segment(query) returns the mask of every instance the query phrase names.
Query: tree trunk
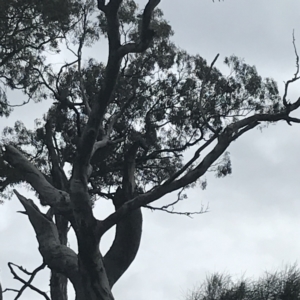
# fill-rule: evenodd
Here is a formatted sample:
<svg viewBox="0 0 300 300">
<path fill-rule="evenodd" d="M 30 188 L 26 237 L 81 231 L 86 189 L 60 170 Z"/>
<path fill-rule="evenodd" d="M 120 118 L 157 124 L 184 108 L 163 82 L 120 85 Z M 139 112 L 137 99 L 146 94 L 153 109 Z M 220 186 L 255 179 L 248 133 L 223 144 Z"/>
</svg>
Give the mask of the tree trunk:
<svg viewBox="0 0 300 300">
<path fill-rule="evenodd" d="M 60 300 L 68 300 L 67 289 L 67 281 L 68 283 L 67 277 L 55 271 L 51 271 L 50 286 L 50 291 L 51 299 Z M 64 217 L 57 215 L 55 217 L 55 221 L 58 231 L 61 244 L 66 246 L 67 244 L 68 222 Z"/>
<path fill-rule="evenodd" d="M 106 273 L 103 263 L 101 255 L 99 251 L 90 257 L 79 258 L 79 269 L 81 277 L 80 284 L 74 286 L 76 294 L 75 300 L 114 300 Z"/>
<path fill-rule="evenodd" d="M 57 272 L 53 271 L 51 272 L 50 285 L 50 291 L 51 299 L 60 300 L 68 300 L 67 293 L 67 278 L 63 275 Z"/>
</svg>

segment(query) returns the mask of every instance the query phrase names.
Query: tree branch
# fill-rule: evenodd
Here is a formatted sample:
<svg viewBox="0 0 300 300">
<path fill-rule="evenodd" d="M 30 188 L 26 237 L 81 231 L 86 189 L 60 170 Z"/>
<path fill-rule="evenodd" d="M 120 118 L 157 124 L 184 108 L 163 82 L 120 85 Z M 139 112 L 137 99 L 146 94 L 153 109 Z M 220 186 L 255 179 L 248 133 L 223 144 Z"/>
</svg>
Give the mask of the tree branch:
<svg viewBox="0 0 300 300">
<path fill-rule="evenodd" d="M 209 124 L 209 122 L 206 117 L 205 114 L 202 103 L 203 97 L 205 90 L 206 83 L 210 80 L 210 77 L 212 69 L 219 56 L 219 54 L 218 53 L 212 62 L 208 71 L 204 79 L 202 84 L 200 93 L 199 98 L 200 109 L 201 113 L 201 117 L 202 117 L 204 122 L 209 129 L 214 133 L 218 132 Z"/>
<path fill-rule="evenodd" d="M 21 266 L 19 266 L 13 263 L 9 262 L 8 264 L 9 268 L 15 279 L 23 283 L 23 285 L 19 291 L 16 291 L 17 293 L 16 297 L 14 298 L 15 300 L 20 298 L 25 289 L 28 287 L 43 296 L 46 300 L 50 300 L 50 299 L 47 294 L 34 286 L 31 283 L 38 272 L 46 267 L 46 264 L 44 263 L 38 267 L 32 272 L 29 272 Z M 16 272 L 14 271 L 13 266 L 17 267 L 17 268 L 23 272 L 28 275 L 30 275 L 30 277 L 27 281 L 18 276 Z M 10 290 L 12 289 L 7 289 Z"/>
<path fill-rule="evenodd" d="M 104 258 L 104 264 L 106 268 L 109 282 L 111 287 L 112 287 L 128 268 L 134 259 L 138 251 L 140 243 L 142 230 L 142 216 L 141 209 L 136 210 L 131 212 L 117 224 L 114 242 Z M 134 197 L 136 187 L 134 174 L 135 172 L 135 160 L 137 151 L 139 147 L 139 142 L 135 141 L 129 148 L 124 158 L 123 178 L 122 187 L 118 189 L 114 198 L 113 201 L 116 210 L 128 201 Z"/>
<path fill-rule="evenodd" d="M 198 166 L 189 172 L 179 179 L 171 182 L 167 185 L 162 185 L 155 188 L 150 191 L 138 196 L 124 204 L 114 213 L 107 217 L 102 223 L 102 227 L 103 233 L 113 226 L 123 218 L 127 213 L 140 207 L 145 206 L 154 201 L 171 192 L 181 188 L 193 182 L 203 175 L 208 169 L 211 165 L 214 162 L 222 155 L 227 148 L 231 142 L 231 135 L 228 135 L 228 131 L 224 130 L 219 136 L 218 142 L 216 146 L 209 152 Z"/>
<path fill-rule="evenodd" d="M 173 210 L 170 210 L 166 208 L 162 207 L 155 207 L 148 205 L 144 206 L 144 207 L 149 209 L 153 211 L 155 210 L 164 212 L 175 215 L 179 215 L 186 216 L 192 218 L 193 215 L 197 215 L 207 213 L 207 209 L 204 209 L 202 206 L 200 210 L 201 211 L 195 211 L 189 212 L 191 211 L 181 212 Z"/>
<path fill-rule="evenodd" d="M 127 213 L 136 209 L 142 206 L 145 206 L 154 201 L 169 193 L 192 183 L 205 174 L 211 165 L 223 154 L 233 140 L 234 140 L 239 136 L 258 124 L 258 122 L 275 122 L 281 120 L 293 119 L 288 116 L 286 112 L 275 114 L 257 114 L 236 122 L 228 126 L 219 134 L 217 143 L 215 146 L 196 167 L 180 178 L 171 182 L 167 185 L 161 185 L 141 195 L 139 195 L 121 206 L 117 211 L 106 218 L 103 222 L 102 233 L 106 232 L 110 228 L 120 221 Z M 300 97 L 296 102 L 290 105 L 292 110 L 297 109 L 300 105 Z M 296 119 L 297 124 L 300 120 Z"/>
<path fill-rule="evenodd" d="M 59 234 L 56 226 L 51 219 L 48 218 L 45 214 L 41 213 L 38 207 L 34 203 L 31 199 L 26 198 L 14 190 L 14 192 L 23 206 L 29 219 L 32 226 L 35 231 L 36 235 L 39 245 L 39 250 L 45 262 L 50 269 L 63 274 L 70 279 L 74 286 L 80 281 L 78 270 L 78 259 L 76 253 L 72 250 L 66 246 L 61 245 L 59 238 Z"/>
<path fill-rule="evenodd" d="M 153 36 L 153 32 L 148 28 L 150 23 L 151 17 L 154 9 L 161 0 L 149 0 L 144 10 L 142 22 L 142 26 L 140 38 L 140 42 L 133 47 L 120 46 L 120 38 L 118 14 L 118 10 L 121 4 L 122 0 L 111 0 L 106 6 L 104 1 L 98 1 L 98 8 L 104 12 L 107 19 L 107 31 L 109 42 L 109 55 L 106 70 L 104 76 L 104 80 L 96 101 L 93 106 L 92 110 L 78 145 L 78 155 L 73 170 L 73 177 L 82 181 L 84 185 L 86 185 L 89 172 L 90 161 L 103 117 L 111 99 L 120 70 L 122 58 L 131 51 L 136 52 L 142 52 L 148 47 Z"/>
<path fill-rule="evenodd" d="M 205 149 L 217 138 L 220 131 L 219 129 L 213 136 L 196 151 L 192 159 L 189 160 L 180 170 L 175 173 L 163 183 L 163 185 L 167 185 L 173 181 L 185 172 L 200 156 L 200 153 Z"/>
<path fill-rule="evenodd" d="M 109 250 L 104 257 L 104 265 L 106 270 L 109 283 L 111 287 L 115 284 L 132 263 L 139 249 L 142 231 L 142 214 L 141 209 L 137 209 L 129 213 L 119 222 L 117 223 L 115 237 L 112 245 Z M 126 198 L 123 190 L 119 188 L 116 193 L 114 199 L 115 209 L 117 210 L 122 204 L 126 202 Z"/>
<path fill-rule="evenodd" d="M 149 46 L 155 34 L 153 30 L 149 28 L 151 20 L 152 15 L 154 10 L 160 2 L 160 0 L 149 0 L 146 6 L 145 7 L 142 17 L 142 23 L 140 33 L 140 39 L 138 43 L 129 43 L 124 45 L 120 47 L 118 51 L 120 56 L 124 56 L 130 53 L 137 53 L 145 51 Z"/>
<path fill-rule="evenodd" d="M 294 30 L 293 33 L 293 45 L 296 58 L 296 71 L 293 78 L 289 80 L 285 83 L 285 87 L 283 99 L 283 103 L 286 108 L 289 109 L 289 104 L 286 99 L 288 91 L 289 85 L 290 84 L 300 79 L 299 72 L 299 57 L 296 46 L 295 41 Z"/>
<path fill-rule="evenodd" d="M 90 107 L 87 95 L 85 91 L 83 79 L 81 69 L 82 54 L 82 50 L 85 39 L 87 32 L 86 26 L 87 24 L 87 14 L 85 10 L 84 9 L 83 21 L 82 19 L 83 25 L 83 32 L 80 38 L 79 39 L 79 44 L 76 56 L 78 57 L 78 67 L 79 81 L 79 85 L 82 96 L 82 100 L 84 104 L 86 111 L 87 115 L 89 116 L 91 112 L 91 107 Z"/>
<path fill-rule="evenodd" d="M 49 153 L 49 157 L 52 165 L 51 174 L 52 172 L 52 177 L 55 182 L 54 183 L 55 188 L 58 188 L 62 190 L 66 191 L 68 183 L 68 180 L 63 169 L 62 169 L 60 160 L 59 156 L 57 152 L 58 150 L 56 152 L 53 142 L 53 136 L 52 123 L 51 116 L 48 116 L 48 119 L 45 125 L 46 135 L 46 145 Z"/>
<path fill-rule="evenodd" d="M 70 199 L 68 193 L 62 191 L 55 188 L 48 182 L 40 171 L 31 163 L 25 158 L 21 152 L 12 146 L 8 145 L 4 146 L 5 151 L 2 158 L 6 161 L 17 170 L 18 170 L 26 182 L 28 182 L 36 191 L 39 194 L 41 203 L 43 205 L 49 205 L 56 208 L 63 212 L 65 212 L 69 210 Z"/>
</svg>

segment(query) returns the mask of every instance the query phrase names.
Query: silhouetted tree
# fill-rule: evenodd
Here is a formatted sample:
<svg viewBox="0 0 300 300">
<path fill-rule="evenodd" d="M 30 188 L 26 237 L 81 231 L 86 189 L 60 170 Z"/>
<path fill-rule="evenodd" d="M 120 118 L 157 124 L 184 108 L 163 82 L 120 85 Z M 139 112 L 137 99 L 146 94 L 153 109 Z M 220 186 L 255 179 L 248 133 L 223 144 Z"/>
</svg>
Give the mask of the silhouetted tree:
<svg viewBox="0 0 300 300">
<path fill-rule="evenodd" d="M 141 12 L 133 0 L 87 1 L 27 1 L 0 2 L 6 15 L 2 17 L 0 27 L 8 28 L 0 39 L 0 77 L 4 79 L 4 85 L 13 89 L 21 89 L 29 99 L 48 99 L 54 102 L 42 119 L 36 121 L 36 128 L 29 131 L 20 119 L 12 128 L 5 128 L 1 143 L 2 149 L 0 164 L 0 190 L 3 196 L 9 197 L 13 187 L 20 183 L 27 183 L 36 193 L 38 201 L 50 210 L 44 215 L 32 201 L 14 189 L 35 231 L 44 263 L 51 269 L 51 299 L 67 300 L 67 278 L 73 283 L 77 300 L 113 300 L 111 289 L 133 261 L 139 248 L 142 229 L 142 207 L 172 212 L 170 208 L 185 196 L 181 192 L 198 181 L 205 187 L 202 177 L 212 167 L 220 178 L 231 172 L 230 158 L 227 149 L 231 143 L 245 133 L 263 123 L 283 121 L 299 124 L 300 120 L 289 115 L 300 107 L 300 99 L 290 103 L 286 100 L 289 84 L 299 79 L 298 54 L 296 75 L 287 82 L 284 95 L 280 98 L 276 84 L 271 78 L 261 79 L 254 66 L 250 66 L 236 56 L 226 58 L 225 63 L 230 69 L 230 74 L 223 75 L 214 65 L 219 56 L 210 64 L 199 55 L 191 55 L 176 46 L 170 39 L 173 33 L 158 6 L 160 0 L 149 0 Z M 111 200 L 116 211 L 102 220 L 96 219 L 93 213 L 94 201 Z M 59 54 L 60 49 L 67 50 L 72 58 L 59 68 L 47 61 L 46 51 Z M 99 249 L 101 236 L 116 225 L 115 239 L 109 251 L 103 256 Z M 180 190 L 179 197 L 174 203 L 161 207 L 149 206 L 156 200 L 175 190 Z M 78 244 L 78 254 L 66 245 L 69 226 L 74 229 Z M 98 61 L 101 50 L 100 37 L 108 41 L 108 58 L 106 63 Z M 2 92 L 2 115 L 9 114 L 9 102 Z M 186 164 L 183 160 L 183 153 L 188 149 L 195 149 L 194 155 Z M 84 55 L 85 47 L 95 47 L 94 57 L 87 59 Z"/>
</svg>

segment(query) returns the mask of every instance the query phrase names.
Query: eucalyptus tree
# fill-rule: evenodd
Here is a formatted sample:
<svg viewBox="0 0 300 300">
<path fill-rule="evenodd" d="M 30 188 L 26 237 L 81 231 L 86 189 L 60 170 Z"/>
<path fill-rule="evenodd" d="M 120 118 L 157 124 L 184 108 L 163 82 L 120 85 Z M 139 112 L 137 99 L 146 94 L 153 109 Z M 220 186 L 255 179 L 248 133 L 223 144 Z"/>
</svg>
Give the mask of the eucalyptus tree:
<svg viewBox="0 0 300 300">
<path fill-rule="evenodd" d="M 1 143 L 2 148 L 0 164 L 1 194 L 7 197 L 13 191 L 21 203 L 36 234 L 43 262 L 51 271 L 51 299 L 67 299 L 67 278 L 73 284 L 77 299 L 103 300 L 113 299 L 112 288 L 134 260 L 139 248 L 142 229 L 142 207 L 170 211 L 170 206 L 154 207 L 152 203 L 169 193 L 191 187 L 198 181 L 205 187 L 205 181 L 201 181 L 204 174 L 213 167 L 219 177 L 225 176 L 232 171 L 229 156 L 226 151 L 232 142 L 261 123 L 284 121 L 290 124 L 300 120 L 289 115 L 300 107 L 300 98 L 292 103 L 287 101 L 288 86 L 299 78 L 298 52 L 296 74 L 286 83 L 284 96 L 280 97 L 276 83 L 270 78 L 263 79 L 254 68 L 235 56 L 227 57 L 224 63 L 229 67 L 229 74 L 223 74 L 214 66 L 218 56 L 210 64 L 199 55 L 191 55 L 176 46 L 171 39 L 173 32 L 158 6 L 160 0 L 148 0 L 142 11 L 133 0 L 91 1 L 45 1 L 44 5 L 55 5 L 52 10 L 42 9 L 36 1 L 28 1 L 29 12 L 37 14 L 32 17 L 18 19 L 17 24 L 26 28 L 26 22 L 41 22 L 41 26 L 29 32 L 31 44 L 28 48 L 23 35 L 24 30 L 20 29 L 20 52 L 14 52 L 14 45 L 7 44 L 7 53 L 13 53 L 6 62 L 2 57 L 3 64 L 0 70 L 4 85 L 14 89 L 20 88 L 29 99 L 53 101 L 51 107 L 36 123 L 35 130 L 29 129 L 19 119 L 12 128 L 5 128 Z M 97 219 L 93 212 L 94 202 L 108 200 L 114 205 L 115 211 L 102 220 Z M 107 253 L 102 254 L 99 249 L 102 236 L 115 225 L 116 231 L 114 241 Z M 55 52 L 57 56 L 68 51 L 70 59 L 59 68 L 48 62 L 45 50 Z M 20 183 L 28 185 L 37 194 L 34 202 L 16 190 Z M 67 239 L 69 225 L 75 231 L 78 248 L 77 253 L 68 246 Z M 100 61 L 103 40 L 108 44 L 108 53 L 106 62 Z M 189 162 L 184 162 L 183 155 L 187 149 L 195 151 Z M 93 47 L 93 57 L 85 57 L 85 47 Z M 35 202 L 50 208 L 46 214 L 42 213 Z M 65 14 L 55 8 L 64 3 Z"/>
</svg>

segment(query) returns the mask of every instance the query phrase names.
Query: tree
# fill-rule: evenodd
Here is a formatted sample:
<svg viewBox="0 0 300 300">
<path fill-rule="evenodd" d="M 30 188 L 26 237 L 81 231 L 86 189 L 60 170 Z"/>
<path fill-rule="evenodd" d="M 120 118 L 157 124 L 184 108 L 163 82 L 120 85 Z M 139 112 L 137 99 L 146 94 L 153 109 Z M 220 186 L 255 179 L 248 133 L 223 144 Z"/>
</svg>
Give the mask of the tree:
<svg viewBox="0 0 300 300">
<path fill-rule="evenodd" d="M 299 299 L 300 295 L 300 275 L 299 270 L 295 264 L 294 266 L 286 267 L 284 270 L 271 273 L 266 272 L 263 276 L 256 280 L 242 279 L 235 282 L 229 275 L 217 274 L 217 273 L 207 277 L 206 281 L 196 290 L 188 294 L 187 300 L 240 300 L 245 299 L 249 300 L 253 299 L 257 300 L 272 299 L 280 299 L 284 300 Z"/>
<path fill-rule="evenodd" d="M 3 64 L 2 77 L 10 88 L 20 88 L 29 99 L 49 99 L 54 102 L 42 120 L 36 120 L 36 129 L 30 130 L 19 120 L 13 128 L 6 128 L 1 142 L 2 147 L 0 176 L 2 194 L 7 197 L 14 186 L 20 183 L 26 183 L 35 191 L 40 204 L 49 207 L 47 214 L 42 213 L 33 200 L 27 198 L 15 189 L 14 192 L 24 207 L 27 216 L 36 233 L 40 252 L 44 262 L 51 270 L 51 299 L 67 299 L 66 286 L 68 277 L 74 287 L 77 299 L 113 299 L 111 289 L 131 264 L 139 248 L 142 228 L 142 207 L 175 213 L 171 209 L 183 196 L 182 191 L 200 182 L 204 188 L 206 183 L 200 179 L 209 170 L 215 170 L 219 178 L 231 173 L 230 159 L 227 150 L 230 144 L 243 134 L 263 123 L 285 121 L 290 124 L 300 122 L 289 114 L 300 107 L 300 98 L 294 102 L 288 103 L 287 96 L 289 85 L 299 79 L 299 64 L 296 50 L 297 67 L 295 75 L 286 83 L 284 95 L 280 98 L 276 83 L 270 78 L 262 79 L 254 68 L 235 56 L 227 57 L 224 63 L 230 68 L 230 75 L 224 74 L 214 67 L 218 54 L 210 65 L 199 55 L 193 56 L 175 46 L 170 39 L 173 32 L 158 8 L 159 0 L 149 0 L 141 12 L 133 0 L 112 0 L 107 3 L 99 0 L 96 5 L 93 1 L 78 1 L 72 6 L 67 6 L 67 13 L 57 14 L 57 10 L 40 9 L 39 2 L 29 2 L 31 21 L 40 20 L 44 34 L 52 37 L 44 43 L 55 51 L 68 51 L 74 57 L 58 69 L 48 62 L 40 38 L 33 40 L 33 45 L 37 44 L 38 52 L 26 46 L 24 36 L 20 38 L 21 52 L 13 52 Z M 100 37 L 108 40 L 108 58 L 105 64 L 98 61 L 98 57 L 86 59 L 83 50 L 88 46 L 98 47 Z M 102 220 L 96 219 L 93 213 L 94 201 L 111 200 L 116 211 Z M 117 227 L 115 238 L 110 250 L 104 255 L 100 254 L 99 245 L 102 235 L 113 227 Z M 155 207 L 150 204 L 176 189 L 180 191 L 178 200 L 163 207 Z M 66 245 L 69 226 L 74 229 L 78 244 L 78 254 Z M 194 150 L 194 155 L 186 164 L 183 160 L 183 153 L 189 149 Z M 23 10 L 16 20 L 16 24 L 23 24 Z"/>
<path fill-rule="evenodd" d="M 8 116 L 11 106 L 8 102 L 6 95 L 6 89 L 21 89 L 28 97 L 28 101 L 32 98 L 37 100 L 45 95 L 38 93 L 40 86 L 38 79 L 33 72 L 34 68 L 43 65 L 45 57 L 42 55 L 46 51 L 51 53 L 57 53 L 59 40 L 64 38 L 64 36 L 72 27 L 76 21 L 79 12 L 78 5 L 71 0 L 61 3 L 59 12 L 56 10 L 55 1 L 42 1 L 28 0 L 20 2 L 12 0 L 13 1 L 0 1 L 0 27 L 1 31 L 0 42 L 1 46 L 0 53 L 0 76 L 1 80 L 0 93 L 0 116 Z"/>
</svg>

